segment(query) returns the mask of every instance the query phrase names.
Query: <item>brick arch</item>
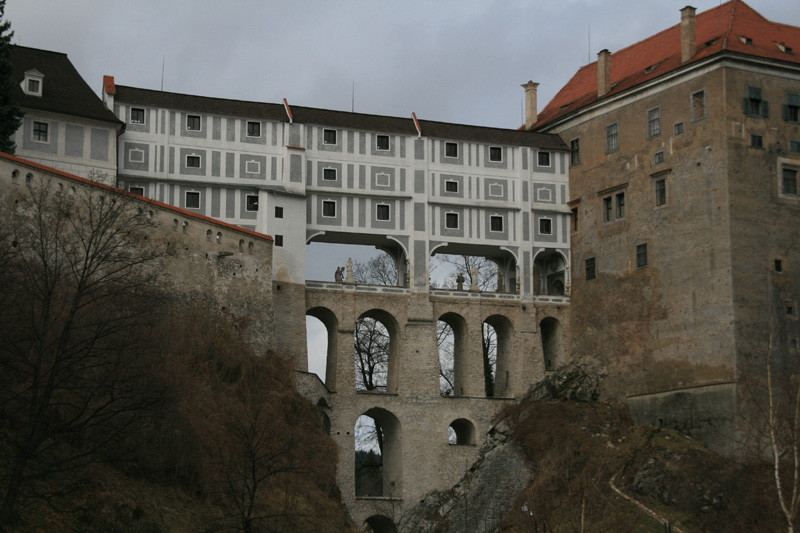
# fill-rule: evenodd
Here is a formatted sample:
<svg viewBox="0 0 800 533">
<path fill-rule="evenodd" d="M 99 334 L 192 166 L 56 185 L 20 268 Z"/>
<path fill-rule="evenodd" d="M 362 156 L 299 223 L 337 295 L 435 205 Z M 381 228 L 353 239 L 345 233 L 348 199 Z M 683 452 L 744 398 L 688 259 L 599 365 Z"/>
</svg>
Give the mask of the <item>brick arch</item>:
<svg viewBox="0 0 800 533">
<path fill-rule="evenodd" d="M 398 372 L 400 367 L 399 360 L 399 356 L 400 352 L 399 348 L 401 332 L 399 324 L 396 318 L 390 312 L 377 308 L 372 308 L 362 313 L 356 321 L 356 325 L 363 319 L 367 318 L 375 320 L 379 322 L 385 327 L 389 337 L 388 362 L 386 392 L 397 393 L 399 380 Z"/>
<path fill-rule="evenodd" d="M 560 322 L 555 317 L 545 317 L 539 325 L 542 343 L 542 348 L 545 370 L 550 371 L 555 370 L 564 363 L 563 358 L 564 352 L 563 339 L 563 335 Z"/>
<path fill-rule="evenodd" d="M 503 397 L 511 395 L 513 390 L 512 385 L 514 377 L 511 374 L 512 343 L 514 327 L 512 322 L 506 316 L 499 314 L 493 314 L 484 319 L 483 323 L 488 324 L 494 329 L 497 336 L 496 369 L 494 383 L 494 397 Z"/>
<path fill-rule="evenodd" d="M 306 311 L 306 315 L 314 317 L 321 321 L 326 328 L 327 336 L 326 370 L 325 383 L 326 387 L 330 390 L 336 390 L 337 347 L 337 334 L 339 322 L 334 312 L 326 307 L 317 306 L 311 308 Z"/>
<path fill-rule="evenodd" d="M 396 533 L 398 530 L 392 519 L 384 515 L 376 514 L 369 517 L 365 520 L 365 526 L 364 531 L 370 531 L 373 533 Z"/>
<path fill-rule="evenodd" d="M 466 343 L 468 327 L 465 319 L 459 314 L 451 311 L 443 314 L 437 319 L 437 327 L 439 322 L 443 322 L 449 326 L 453 333 L 453 396 L 460 396 L 464 394 L 464 388 L 467 377 L 467 350 Z"/>
<path fill-rule="evenodd" d="M 455 439 L 450 439 L 450 444 L 457 445 L 476 445 L 476 432 L 474 423 L 465 418 L 461 418 L 454 420 L 450 423 L 449 428 L 453 430 Z"/>
<path fill-rule="evenodd" d="M 383 441 L 381 453 L 382 457 L 382 496 L 397 498 L 402 498 L 402 478 L 403 474 L 402 445 L 402 434 L 400 420 L 390 411 L 384 408 L 374 407 L 363 412 L 358 418 L 365 416 L 372 418 L 376 425 L 381 428 Z M 357 437 L 354 430 L 354 439 Z M 352 425 L 355 429 L 356 422 Z"/>
</svg>

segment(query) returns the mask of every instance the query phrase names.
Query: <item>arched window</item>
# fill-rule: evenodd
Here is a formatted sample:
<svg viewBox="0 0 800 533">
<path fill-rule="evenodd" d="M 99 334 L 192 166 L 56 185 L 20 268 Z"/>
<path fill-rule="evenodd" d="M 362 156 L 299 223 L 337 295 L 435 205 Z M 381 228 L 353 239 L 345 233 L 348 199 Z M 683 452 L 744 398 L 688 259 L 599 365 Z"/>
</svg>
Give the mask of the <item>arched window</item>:
<svg viewBox="0 0 800 533">
<path fill-rule="evenodd" d="M 448 428 L 448 442 L 452 445 L 475 445 L 476 441 L 474 424 L 470 421 L 464 418 L 460 418 L 453 421 Z"/>
<path fill-rule="evenodd" d="M 354 333 L 354 357 L 356 390 L 361 391 L 388 392 L 397 392 L 397 383 L 395 368 L 397 367 L 396 346 L 391 340 L 397 336 L 398 327 L 394 318 L 385 311 L 374 309 L 361 315 L 357 321 Z"/>
<path fill-rule="evenodd" d="M 402 447 L 400 422 L 394 414 L 382 408 L 372 408 L 361 415 L 354 425 L 355 455 L 355 496 L 360 497 L 379 497 L 402 498 L 401 480 L 402 476 Z"/>
<path fill-rule="evenodd" d="M 465 320 L 460 315 L 451 312 L 440 316 L 436 326 L 436 332 L 439 358 L 440 378 L 440 395 L 445 396 L 463 396 L 471 391 L 465 391 L 466 381 L 466 365 L 465 342 L 467 326 Z"/>
<path fill-rule="evenodd" d="M 562 364 L 561 357 L 562 348 L 560 334 L 559 335 L 560 324 L 558 320 L 552 317 L 547 317 L 542 320 L 540 324 L 540 329 L 545 370 L 555 370 Z"/>
</svg>

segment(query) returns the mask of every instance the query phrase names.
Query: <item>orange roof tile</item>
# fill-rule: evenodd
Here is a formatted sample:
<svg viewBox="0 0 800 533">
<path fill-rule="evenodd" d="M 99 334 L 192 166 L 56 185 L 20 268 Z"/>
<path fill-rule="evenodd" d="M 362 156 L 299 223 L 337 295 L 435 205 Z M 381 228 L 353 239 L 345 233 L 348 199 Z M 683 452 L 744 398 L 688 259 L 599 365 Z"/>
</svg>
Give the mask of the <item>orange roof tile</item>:
<svg viewBox="0 0 800 533">
<path fill-rule="evenodd" d="M 611 54 L 611 91 L 602 97 L 597 97 L 597 61 L 582 67 L 538 115 L 538 121 L 531 129 L 537 129 L 557 119 L 594 102 L 615 95 L 676 70 L 681 67 L 681 32 L 680 23 L 628 47 Z M 769 21 L 741 0 L 732 0 L 696 16 L 696 36 L 697 50 L 694 57 L 686 64 L 692 64 L 723 52 L 729 52 L 785 62 L 800 63 L 800 28 Z M 779 43 L 788 50 L 780 50 Z"/>
</svg>

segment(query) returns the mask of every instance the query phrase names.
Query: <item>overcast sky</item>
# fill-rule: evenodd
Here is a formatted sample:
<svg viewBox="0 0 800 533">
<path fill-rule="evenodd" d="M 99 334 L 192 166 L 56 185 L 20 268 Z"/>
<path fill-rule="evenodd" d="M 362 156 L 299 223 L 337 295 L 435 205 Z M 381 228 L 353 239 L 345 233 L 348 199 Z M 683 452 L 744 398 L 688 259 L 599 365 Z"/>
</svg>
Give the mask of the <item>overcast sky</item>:
<svg viewBox="0 0 800 533">
<path fill-rule="evenodd" d="M 596 59 L 596 53 L 605 48 L 613 52 L 678 23 L 687 0 L 298 0 L 288 1 L 266 0 L 7 0 L 6 18 L 11 21 L 16 44 L 66 53 L 89 85 L 99 92 L 103 74 L 113 75 L 118 84 L 154 89 L 162 87 L 168 91 L 227 98 L 279 103 L 285 96 L 290 104 L 342 110 L 354 108 L 357 112 L 408 117 L 414 111 L 421 119 L 499 127 L 516 128 L 522 123 L 523 82 L 539 81 L 539 110 L 580 67 Z M 748 4 L 770 20 L 800 26 L 800 0 L 751 0 Z M 312 371 L 324 374 L 324 328 L 318 323 L 308 328 Z M 309 279 L 332 279 L 335 267 L 360 251 L 344 251 L 340 258 L 325 247 L 325 265 L 309 265 Z M 698 13 L 719 5 L 719 0 L 694 0 Z"/>
<path fill-rule="evenodd" d="M 306 1 L 204 0 L 7 0 L 6 18 L 11 21 L 16 44 L 66 53 L 92 88 L 99 90 L 103 74 L 113 75 L 119 84 L 154 89 L 162 87 L 162 59 L 165 65 L 163 89 L 174 92 L 278 103 L 286 96 L 290 104 L 349 111 L 354 96 L 356 112 L 409 117 L 413 111 L 422 119 L 513 128 L 522 122 L 523 83 L 530 79 L 539 83 L 540 110 L 581 65 L 596 59 L 596 53 L 604 48 L 614 51 L 680 22 L 679 11 L 688 0 L 425 0 L 310 0 Z M 752 0 L 748 3 L 768 19 L 800 26 L 800 0 Z M 720 4 L 718 0 L 694 0 L 699 13 Z"/>
</svg>

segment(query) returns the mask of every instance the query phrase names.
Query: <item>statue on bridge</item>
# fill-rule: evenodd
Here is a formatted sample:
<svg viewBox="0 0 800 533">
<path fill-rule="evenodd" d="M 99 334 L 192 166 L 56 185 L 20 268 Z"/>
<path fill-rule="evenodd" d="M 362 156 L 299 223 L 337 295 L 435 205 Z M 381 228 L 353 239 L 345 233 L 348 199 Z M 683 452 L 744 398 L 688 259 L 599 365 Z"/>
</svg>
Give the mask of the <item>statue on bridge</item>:
<svg viewBox="0 0 800 533">
<path fill-rule="evenodd" d="M 463 288 L 463 284 L 465 280 L 465 279 L 462 273 L 458 273 L 457 278 L 456 276 L 457 290 L 462 292 Z"/>
<path fill-rule="evenodd" d="M 355 284 L 353 273 L 353 263 L 352 258 L 348 258 L 346 262 L 346 272 L 347 276 L 345 280 L 345 284 Z"/>
<path fill-rule="evenodd" d="M 344 267 L 337 267 L 335 273 L 335 282 L 338 283 L 343 283 L 344 280 L 343 275 Z"/>
</svg>

